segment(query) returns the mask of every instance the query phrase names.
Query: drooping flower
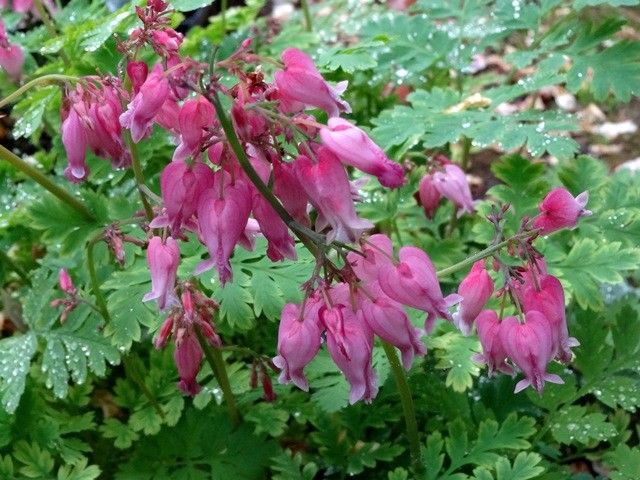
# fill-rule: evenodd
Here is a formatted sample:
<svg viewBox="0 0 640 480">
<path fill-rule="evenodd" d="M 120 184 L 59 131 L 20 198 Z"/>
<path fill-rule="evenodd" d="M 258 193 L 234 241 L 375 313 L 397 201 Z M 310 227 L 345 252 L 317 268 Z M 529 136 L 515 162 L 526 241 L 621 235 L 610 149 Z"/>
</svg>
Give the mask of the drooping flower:
<svg viewBox="0 0 640 480">
<path fill-rule="evenodd" d="M 350 251 L 347 255 L 347 260 L 357 276 L 366 286 L 378 283 L 378 272 L 381 265 L 392 262 L 393 256 L 393 247 L 391 239 L 387 235 L 381 234 L 375 234 L 368 237 L 361 246 L 361 251 L 362 255 Z"/>
<path fill-rule="evenodd" d="M 477 354 L 473 356 L 474 361 L 486 364 L 490 374 L 496 371 L 500 371 L 509 374 L 513 374 L 513 369 L 506 363 L 507 353 L 500 336 L 501 323 L 496 312 L 492 310 L 484 310 L 476 317 L 476 326 L 479 340 L 483 350 L 483 354 Z"/>
<path fill-rule="evenodd" d="M 151 274 L 152 286 L 152 290 L 143 297 L 144 302 L 155 299 L 157 300 L 158 306 L 161 310 L 172 304 L 176 299 L 174 292 L 174 288 L 177 270 L 180 259 L 180 251 L 177 243 L 172 237 L 168 237 L 164 242 L 160 236 L 153 236 L 149 242 L 147 250 L 147 258 L 148 264 Z"/>
<path fill-rule="evenodd" d="M 196 275 L 216 266 L 221 283 L 225 283 L 233 277 L 229 260 L 236 244 L 243 235 L 250 214 L 252 202 L 251 191 L 249 187 L 244 181 L 236 180 L 233 184 L 225 177 L 222 196 L 217 187 L 206 190 L 200 197 L 197 212 L 201 237 L 206 245 L 211 258 L 199 264 L 196 268 Z M 219 172 L 215 175 L 220 175 L 225 172 Z"/>
<path fill-rule="evenodd" d="M 563 188 L 557 188 L 548 193 L 542 202 L 539 207 L 541 213 L 534 219 L 534 228 L 542 228 L 542 234 L 548 234 L 564 228 L 572 228 L 577 225 L 579 218 L 591 215 L 591 211 L 585 209 L 588 199 L 588 192 L 583 192 L 574 198 L 569 191 Z"/>
<path fill-rule="evenodd" d="M 203 356 L 202 350 L 195 333 L 192 328 L 178 328 L 175 343 L 174 359 L 180 378 L 178 384 L 178 388 L 188 395 L 194 396 L 201 390 L 201 386 L 197 382 L 196 378 L 199 371 Z"/>
<path fill-rule="evenodd" d="M 151 227 L 156 228 L 169 225 L 174 233 L 179 233 L 183 225 L 188 222 L 197 209 L 201 195 L 208 189 L 214 186 L 215 176 L 212 170 L 206 165 L 200 162 L 194 162 L 191 166 L 183 161 L 171 161 L 163 170 L 160 177 L 160 186 L 164 208 L 164 213 L 152 221 Z"/>
<path fill-rule="evenodd" d="M 198 96 L 197 98 L 186 100 L 179 111 L 178 118 L 178 124 L 181 137 L 181 143 L 177 148 L 174 155 L 173 160 L 183 160 L 190 156 L 197 160 L 201 155 L 201 148 L 206 135 L 205 129 L 213 124 L 215 113 L 213 105 L 204 97 Z"/>
<path fill-rule="evenodd" d="M 24 53 L 22 49 L 19 45 L 11 43 L 9 40 L 6 32 L 4 23 L 0 19 L 0 67 L 5 70 L 7 74 L 17 84 L 22 76 L 22 69 L 24 61 Z"/>
<path fill-rule="evenodd" d="M 373 294 L 374 299 L 361 301 L 361 308 L 358 312 L 358 316 L 370 327 L 374 334 L 378 336 L 383 340 L 397 347 L 401 353 L 403 366 L 407 371 L 411 367 L 414 356 L 426 355 L 426 347 L 420 339 L 422 331 L 414 327 L 411 323 L 401 304 L 391 299 L 377 286 L 369 286 L 369 292 Z"/>
<path fill-rule="evenodd" d="M 426 216 L 430 219 L 432 219 L 442 197 L 442 196 L 436 187 L 432 174 L 426 174 L 421 180 L 419 184 L 418 199 L 425 212 Z"/>
<path fill-rule="evenodd" d="M 71 107 L 66 118 L 63 120 L 61 128 L 62 132 L 62 140 L 67 156 L 68 165 L 64 172 L 66 178 L 72 182 L 77 183 L 86 179 L 88 175 L 89 170 L 86 164 L 86 158 L 87 138 L 84 127 L 75 108 Z"/>
<path fill-rule="evenodd" d="M 318 322 L 317 311 L 314 319 L 312 309 L 307 308 L 301 317 L 300 307 L 294 304 L 286 304 L 283 308 L 281 315 L 278 336 L 278 356 L 273 358 L 273 362 L 277 367 L 282 369 L 279 379 L 280 383 L 293 383 L 304 391 L 308 391 L 309 385 L 303 371 L 304 367 L 316 356 L 321 344 L 321 329 Z"/>
<path fill-rule="evenodd" d="M 59 285 L 61 290 L 71 295 L 75 295 L 76 291 L 77 291 L 69 274 L 66 269 L 59 269 Z"/>
<path fill-rule="evenodd" d="M 170 91 L 169 84 L 161 64 L 156 64 L 149 75 L 141 86 L 139 92 L 134 96 L 132 101 L 129 103 L 127 111 L 120 115 L 120 122 L 123 127 L 130 129 L 132 138 L 135 143 L 150 135 L 154 119 L 159 112 L 168 96 Z"/>
<path fill-rule="evenodd" d="M 282 54 L 281 58 L 285 66 L 284 70 L 276 71 L 275 80 L 278 90 L 278 94 L 283 110 L 293 112 L 301 110 L 306 106 L 312 106 L 322 109 L 331 117 L 337 117 L 342 112 L 350 113 L 351 109 L 348 103 L 340 98 L 340 94 L 346 89 L 347 82 L 342 82 L 334 87 L 328 84 L 321 76 L 310 57 L 300 50 L 293 48 L 287 48 Z"/>
<path fill-rule="evenodd" d="M 301 184 L 295 174 L 293 164 L 284 162 L 276 156 L 272 157 L 273 173 L 273 189 L 274 193 L 281 201 L 283 205 L 295 220 L 304 225 L 309 225 L 309 220 L 307 211 L 308 203 L 308 198 Z"/>
<path fill-rule="evenodd" d="M 354 312 L 340 303 L 331 308 L 325 308 L 321 310 L 320 317 L 327 330 L 327 346 L 330 356 L 345 376 L 350 385 L 349 403 L 353 404 L 361 399 L 368 403 L 376 396 L 378 391 L 377 378 L 372 366 L 373 332 L 365 322 L 357 318 Z"/>
<path fill-rule="evenodd" d="M 347 121 L 337 117 L 328 119 L 328 127 L 320 129 L 320 136 L 324 145 L 328 147 L 342 162 L 357 168 L 363 172 L 376 176 L 383 186 L 391 188 L 401 187 L 405 182 L 404 172 L 401 166 L 388 158 L 383 150 L 371 140 L 364 131 Z"/>
<path fill-rule="evenodd" d="M 331 230 L 327 237 L 328 241 L 356 242 L 364 231 L 373 227 L 371 223 L 358 217 L 351 196 L 350 186 L 346 172 L 338 159 L 326 147 L 319 147 L 317 151 L 318 162 L 314 163 L 311 159 L 303 155 L 298 156 L 294 165 L 296 175 L 311 202 L 322 215 L 322 221 L 316 221 L 316 228 L 321 231 L 326 225 L 331 226 Z"/>
<path fill-rule="evenodd" d="M 538 311 L 532 310 L 525 313 L 525 323 L 521 324 L 516 317 L 505 317 L 500 327 L 500 338 L 509 358 L 525 373 L 525 378 L 517 383 L 514 393 L 518 393 L 530 385 L 541 394 L 545 381 L 560 384 L 565 382 L 557 375 L 546 372 L 547 365 L 554 355 L 553 334 L 552 328 L 546 317 Z"/>
<path fill-rule="evenodd" d="M 480 313 L 491 296 L 494 289 L 494 283 L 485 268 L 484 261 L 475 262 L 470 272 L 459 285 L 458 292 L 462 299 L 458 306 L 458 310 L 454 313 L 453 318 L 454 325 L 459 328 L 464 335 L 469 335 L 472 329 L 473 323 L 475 319 Z"/>
<path fill-rule="evenodd" d="M 425 330 L 430 334 L 436 318 L 440 317 L 452 321 L 452 317 L 447 308 L 459 302 L 461 298 L 456 293 L 444 298 L 438 281 L 435 268 L 426 253 L 418 248 L 411 246 L 403 246 L 399 252 L 399 262 L 396 266 L 391 262 L 383 264 L 378 271 L 378 280 L 384 293 L 401 304 L 424 311 L 428 314 L 425 325 Z"/>
<path fill-rule="evenodd" d="M 570 363 L 572 356 L 571 347 L 578 346 L 579 342 L 574 338 L 569 336 L 566 319 L 565 310 L 565 303 L 564 292 L 561 284 L 557 278 L 551 275 L 538 276 L 538 285 L 532 282 L 525 286 L 522 296 L 522 301 L 525 312 L 536 310 L 542 313 L 547 319 L 552 327 L 554 351 L 554 355 L 563 363 Z"/>
<path fill-rule="evenodd" d="M 460 167 L 452 163 L 446 163 L 441 171 L 436 171 L 433 175 L 433 179 L 435 187 L 441 195 L 447 198 L 455 204 L 458 209 L 458 216 L 467 213 L 473 213 L 475 209 L 468 181 L 464 172 Z"/>
</svg>

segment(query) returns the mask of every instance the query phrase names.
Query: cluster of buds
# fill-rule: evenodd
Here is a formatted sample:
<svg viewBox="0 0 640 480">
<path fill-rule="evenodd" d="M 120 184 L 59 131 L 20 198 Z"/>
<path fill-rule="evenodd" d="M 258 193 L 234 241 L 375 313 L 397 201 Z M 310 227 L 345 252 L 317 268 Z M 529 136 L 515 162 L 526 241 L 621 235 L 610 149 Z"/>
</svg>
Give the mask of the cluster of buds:
<svg viewBox="0 0 640 480">
<path fill-rule="evenodd" d="M 470 187 L 464 172 L 459 166 L 451 162 L 448 158 L 443 155 L 437 155 L 430 164 L 428 173 L 421 179 L 417 196 L 428 218 L 433 218 L 435 212 L 439 205 L 440 201 L 443 197 L 451 201 L 455 205 L 459 217 L 465 213 L 471 214 L 475 212 L 474 202 L 471 194 Z"/>
<path fill-rule="evenodd" d="M 65 297 L 52 300 L 50 304 L 53 308 L 63 307 L 60 319 L 63 324 L 71 312 L 77 307 L 80 302 L 77 290 L 68 272 L 64 269 L 60 269 L 58 279 L 58 285 L 59 287 L 65 295 Z"/>
<path fill-rule="evenodd" d="M 90 172 L 86 162 L 86 150 L 90 149 L 96 156 L 110 160 L 114 168 L 121 168 L 129 166 L 131 161 L 130 154 L 124 143 L 122 128 L 118 120 L 122 112 L 121 98 L 126 96 L 118 80 L 111 77 L 107 78 L 87 77 L 84 82 L 76 84 L 75 88 L 68 90 L 65 95 L 61 114 L 62 118 L 62 140 L 68 159 L 68 165 L 65 171 L 66 178 L 73 182 L 80 182 L 85 180 Z"/>
<path fill-rule="evenodd" d="M 162 325 L 154 343 L 157 349 L 161 349 L 165 347 L 168 341 L 172 337 L 175 345 L 174 358 L 180 379 L 178 383 L 178 388 L 188 395 L 196 395 L 201 388 L 196 379 L 199 372 L 204 354 L 200 343 L 199 336 L 211 346 L 217 348 L 221 346 L 221 341 L 215 330 L 212 320 L 218 308 L 217 303 L 205 296 L 190 283 L 185 283 L 180 286 L 180 301 L 176 298 L 168 312 L 167 318 Z"/>
<path fill-rule="evenodd" d="M 18 83 L 22 76 L 22 68 L 24 61 L 24 53 L 22 49 L 19 45 L 10 42 L 6 30 L 4 23 L 0 19 L 0 66 L 14 82 Z"/>
</svg>

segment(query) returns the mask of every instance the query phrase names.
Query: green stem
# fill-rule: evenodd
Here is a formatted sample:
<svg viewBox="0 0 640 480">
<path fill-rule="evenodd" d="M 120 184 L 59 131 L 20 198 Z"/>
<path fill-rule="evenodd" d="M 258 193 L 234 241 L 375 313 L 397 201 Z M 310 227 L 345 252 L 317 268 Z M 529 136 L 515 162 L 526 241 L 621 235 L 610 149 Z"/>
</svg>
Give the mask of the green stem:
<svg viewBox="0 0 640 480">
<path fill-rule="evenodd" d="M 55 38 L 59 35 L 57 28 L 50 15 L 48 10 L 44 6 L 41 0 L 33 0 L 33 3 L 43 23 L 51 36 Z M 71 67 L 71 62 L 66 54 L 62 48 L 59 53 L 59 54 L 67 68 Z"/>
<path fill-rule="evenodd" d="M 139 193 L 145 212 L 146 217 L 150 222 L 154 217 L 153 210 L 142 188 L 146 186 L 145 183 L 144 176 L 137 147 L 132 138 L 130 132 L 127 132 L 127 140 L 130 151 L 131 157 L 132 168 L 137 185 Z"/>
<path fill-rule="evenodd" d="M 304 17 L 305 21 L 305 26 L 306 30 L 310 32 L 313 31 L 312 17 L 311 16 L 309 5 L 307 0 L 300 0 L 300 2 Z"/>
<path fill-rule="evenodd" d="M 52 181 L 45 175 L 36 168 L 23 160 L 5 147 L 0 144 L 0 159 L 5 160 L 17 169 L 28 176 L 62 201 L 79 212 L 85 219 L 90 221 L 94 220 L 94 216 L 85 205 L 72 195 Z"/>
<path fill-rule="evenodd" d="M 165 414 L 156 398 L 147 386 L 138 366 L 135 362 L 140 360 L 135 357 L 132 357 L 130 352 L 129 354 L 122 357 L 124 367 L 126 376 L 132 380 L 141 390 L 145 396 L 149 401 L 162 420 L 165 420 Z"/>
<path fill-rule="evenodd" d="M 87 262 L 88 271 L 90 279 L 92 292 L 95 298 L 97 306 L 106 322 L 110 322 L 111 318 L 108 310 L 106 301 L 100 288 L 100 285 L 98 281 L 95 265 L 94 252 L 94 248 L 96 244 L 102 237 L 102 231 L 100 235 L 96 236 L 89 241 L 86 246 Z"/>
<path fill-rule="evenodd" d="M 490 246 L 456 264 L 436 272 L 438 277 L 441 278 L 450 275 L 471 265 L 477 261 L 483 259 L 492 255 L 499 250 L 507 246 L 512 242 L 521 239 L 529 238 L 539 232 L 535 230 L 514 235 L 506 240 Z"/>
<path fill-rule="evenodd" d="M 231 388 L 224 361 L 219 350 L 211 347 L 197 326 L 195 331 L 206 360 L 209 364 L 215 376 L 222 391 L 224 400 L 227 408 L 230 419 L 233 425 L 238 425 L 240 422 L 240 417 Z"/>
<path fill-rule="evenodd" d="M 465 136 L 463 136 L 461 140 L 462 145 L 461 154 L 460 164 L 462 169 L 466 171 L 470 164 L 470 155 L 471 147 L 472 143 L 470 139 Z"/>
<path fill-rule="evenodd" d="M 0 101 L 0 108 L 9 104 L 21 97 L 23 93 L 34 87 L 42 84 L 53 83 L 76 82 L 80 79 L 77 77 L 59 74 L 52 74 L 46 75 L 34 79 L 28 82 Z"/>
<path fill-rule="evenodd" d="M 407 435 L 409 442 L 412 465 L 415 473 L 419 474 L 423 472 L 425 468 L 422 457 L 415 410 L 410 388 L 407 381 L 407 378 L 393 346 L 382 340 L 382 345 L 391 367 L 401 401 L 406 427 Z"/>
<path fill-rule="evenodd" d="M 14 262 L 4 250 L 0 250 L 0 260 L 8 266 L 10 270 L 13 270 L 27 285 L 31 285 L 30 279 L 25 271 L 18 265 Z"/>
<path fill-rule="evenodd" d="M 221 0 L 221 17 L 222 27 L 224 35 L 226 35 L 227 29 L 227 24 L 226 19 L 227 21 L 228 0 Z"/>
</svg>

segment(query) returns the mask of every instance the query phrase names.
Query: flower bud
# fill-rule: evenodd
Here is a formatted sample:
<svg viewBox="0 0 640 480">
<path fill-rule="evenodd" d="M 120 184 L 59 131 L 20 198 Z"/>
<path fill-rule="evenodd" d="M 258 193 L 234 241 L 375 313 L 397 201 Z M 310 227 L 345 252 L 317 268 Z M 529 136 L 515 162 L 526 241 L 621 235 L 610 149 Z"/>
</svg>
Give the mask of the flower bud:
<svg viewBox="0 0 640 480">
<path fill-rule="evenodd" d="M 180 260 L 180 251 L 177 243 L 172 237 L 168 237 L 165 242 L 159 236 L 155 236 L 150 239 L 147 251 L 147 258 L 148 264 L 151 274 L 152 286 L 152 290 L 143 297 L 144 302 L 154 299 L 157 299 L 158 307 L 162 310 L 177 301 L 174 291 L 177 270 Z"/>
</svg>

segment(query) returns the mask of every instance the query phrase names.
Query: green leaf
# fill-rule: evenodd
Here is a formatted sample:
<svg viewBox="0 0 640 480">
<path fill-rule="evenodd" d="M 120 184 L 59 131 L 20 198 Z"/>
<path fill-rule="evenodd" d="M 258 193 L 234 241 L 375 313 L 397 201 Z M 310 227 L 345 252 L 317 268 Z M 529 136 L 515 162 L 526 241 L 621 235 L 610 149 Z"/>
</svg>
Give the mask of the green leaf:
<svg viewBox="0 0 640 480">
<path fill-rule="evenodd" d="M 170 0 L 170 6 L 176 10 L 180 12 L 188 12 L 193 11 L 206 6 L 213 4 L 216 0 Z"/>
<path fill-rule="evenodd" d="M 50 453 L 34 443 L 28 443 L 25 441 L 20 441 L 15 445 L 13 457 L 24 465 L 18 469 L 23 475 L 30 478 L 49 477 L 54 465 L 54 460 Z"/>
<path fill-rule="evenodd" d="M 436 348 L 435 355 L 438 360 L 435 368 L 448 369 L 446 381 L 447 386 L 458 392 L 463 392 L 472 387 L 473 383 L 473 377 L 479 375 L 480 371 L 479 365 L 470 358 L 481 350 L 478 340 L 474 337 L 466 337 L 456 331 L 437 336 L 429 337 L 427 341 L 428 348 Z"/>
<path fill-rule="evenodd" d="M 274 437 L 278 437 L 285 431 L 289 417 L 289 413 L 285 410 L 277 408 L 271 403 L 261 403 L 253 406 L 247 415 L 245 416 L 246 420 L 255 424 L 255 434 L 265 433 Z"/>
<path fill-rule="evenodd" d="M 48 86 L 31 90 L 28 96 L 23 97 L 14 107 L 12 111 L 12 116 L 17 119 L 12 131 L 13 138 L 27 138 L 34 134 L 41 127 L 45 110 L 51 105 L 59 101 L 60 90 L 58 87 Z"/>
<path fill-rule="evenodd" d="M 108 418 L 100 428 L 101 432 L 105 438 L 114 439 L 114 444 L 116 448 L 123 449 L 129 448 L 139 437 L 138 433 L 137 433 L 129 427 L 116 419 Z"/>
<path fill-rule="evenodd" d="M 373 50 L 382 46 L 383 42 L 363 42 L 351 47 L 344 48 L 340 47 L 331 48 L 323 52 L 316 61 L 317 65 L 329 71 L 334 71 L 340 69 L 347 73 L 353 73 L 357 71 L 371 69 L 377 66 L 377 61 L 369 50 Z"/>
<path fill-rule="evenodd" d="M 84 34 L 81 44 L 85 51 L 92 52 L 96 50 L 100 47 L 117 31 L 125 30 L 129 27 L 135 24 L 137 19 L 130 5 L 125 5 L 121 9 L 102 18 L 93 29 Z M 127 19 L 126 26 L 123 25 Z"/>
<path fill-rule="evenodd" d="M 508 459 L 503 457 L 499 458 L 496 463 L 496 472 L 497 480 L 525 480 L 537 477 L 544 471 L 544 467 L 539 465 L 542 459 L 537 453 L 528 452 L 519 452 L 511 467 Z"/>
<path fill-rule="evenodd" d="M 606 421 L 605 415 L 599 412 L 593 413 L 587 413 L 586 407 L 573 405 L 565 407 L 560 411 L 551 427 L 551 431 L 554 438 L 558 441 L 565 444 L 572 444 L 577 443 L 588 444 L 593 441 L 602 442 L 614 436 L 618 433 L 614 425 Z"/>
<path fill-rule="evenodd" d="M 616 408 L 619 406 L 630 412 L 635 412 L 640 405 L 640 379 L 617 375 L 607 377 L 590 391 L 602 402 L 612 408 Z"/>
<path fill-rule="evenodd" d="M 640 478 L 640 448 L 631 448 L 624 444 L 619 444 L 613 452 L 609 452 L 606 457 L 607 461 L 615 468 L 615 471 L 610 473 L 611 480 L 635 480 Z"/>
<path fill-rule="evenodd" d="M 88 461 L 86 458 L 73 465 L 66 465 L 61 467 L 58 471 L 57 480 L 93 480 L 99 477 L 101 470 L 97 465 L 88 465 Z"/>
<path fill-rule="evenodd" d="M 273 462 L 271 469 L 275 472 L 279 472 L 272 476 L 273 480 L 312 480 L 318 471 L 318 466 L 312 462 L 305 464 L 300 451 L 293 456 L 290 450 L 286 450 L 273 458 Z"/>
<path fill-rule="evenodd" d="M 35 352 L 37 345 L 36 339 L 34 333 L 29 333 L 22 335 L 18 335 L 0 340 L 0 378 L 2 381 L 0 388 L 1 401 L 4 409 L 9 413 L 13 413 L 18 406 L 21 397 L 24 391 L 26 379 L 29 371 L 31 360 Z"/>
<path fill-rule="evenodd" d="M 365 443 L 359 442 L 349 456 L 349 462 L 347 468 L 347 473 L 352 474 L 358 474 L 362 472 L 367 468 L 374 468 L 378 462 L 383 461 L 387 462 L 391 461 L 404 451 L 404 447 L 398 444 L 371 442 Z"/>
</svg>

